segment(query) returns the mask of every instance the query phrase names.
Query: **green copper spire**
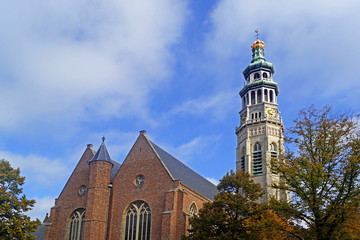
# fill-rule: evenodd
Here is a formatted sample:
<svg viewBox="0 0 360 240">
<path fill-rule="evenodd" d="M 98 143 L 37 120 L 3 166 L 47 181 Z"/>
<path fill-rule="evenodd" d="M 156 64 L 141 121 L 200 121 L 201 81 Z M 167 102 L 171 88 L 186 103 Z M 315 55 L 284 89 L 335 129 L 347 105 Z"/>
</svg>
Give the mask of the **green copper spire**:
<svg viewBox="0 0 360 240">
<path fill-rule="evenodd" d="M 251 62 L 243 72 L 243 74 L 246 80 L 248 78 L 250 74 L 256 71 L 262 70 L 269 71 L 272 75 L 274 72 L 274 68 L 272 64 L 272 63 L 266 61 L 265 58 L 264 50 L 265 46 L 264 42 L 263 42 L 258 39 L 253 43 L 252 47 L 251 45 L 252 51 L 252 60 Z"/>
<path fill-rule="evenodd" d="M 265 61 L 265 57 L 264 50 L 265 47 L 264 42 L 260 41 L 261 40 L 256 40 L 252 46 L 252 58 L 253 58 L 251 62 L 253 62 L 252 63 L 256 61 L 263 60 Z"/>
</svg>

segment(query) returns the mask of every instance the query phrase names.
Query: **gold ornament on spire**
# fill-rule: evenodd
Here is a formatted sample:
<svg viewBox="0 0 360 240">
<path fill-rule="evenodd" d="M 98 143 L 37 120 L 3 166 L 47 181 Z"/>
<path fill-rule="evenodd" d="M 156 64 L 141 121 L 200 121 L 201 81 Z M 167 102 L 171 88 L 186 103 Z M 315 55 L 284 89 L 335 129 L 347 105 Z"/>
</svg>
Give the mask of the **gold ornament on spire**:
<svg viewBox="0 0 360 240">
<path fill-rule="evenodd" d="M 265 48 L 265 46 L 264 42 L 257 39 L 253 44 L 251 47 L 253 49 L 257 47 Z"/>
<path fill-rule="evenodd" d="M 256 40 L 251 47 L 253 49 L 257 47 L 265 48 L 265 46 L 264 42 L 263 42 L 259 40 L 260 31 L 261 30 L 257 29 L 255 31 L 256 35 L 255 33 Z"/>
</svg>

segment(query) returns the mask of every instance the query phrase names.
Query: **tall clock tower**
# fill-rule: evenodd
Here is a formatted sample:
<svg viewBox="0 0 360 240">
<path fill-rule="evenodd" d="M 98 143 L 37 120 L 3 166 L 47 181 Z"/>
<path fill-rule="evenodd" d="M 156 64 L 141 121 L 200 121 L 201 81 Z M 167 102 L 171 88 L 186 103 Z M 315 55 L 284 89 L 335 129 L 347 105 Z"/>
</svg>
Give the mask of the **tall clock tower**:
<svg viewBox="0 0 360 240">
<path fill-rule="evenodd" d="M 270 168 L 271 159 L 278 159 L 280 154 L 283 150 L 283 135 L 284 129 L 278 108 L 277 99 L 279 92 L 278 84 L 273 80 L 274 69 L 273 64 L 265 60 L 264 50 L 265 46 L 264 42 L 257 39 L 251 47 L 252 51 L 252 61 L 243 72 L 245 80 L 243 89 L 239 92 L 242 102 L 242 108 L 240 112 L 240 126 L 236 128 L 237 141 L 236 158 L 236 169 L 249 172 L 253 179 L 263 187 L 265 191 L 265 195 L 261 201 L 266 201 L 270 196 L 274 196 L 278 199 L 288 200 L 288 195 L 286 192 L 271 188 L 271 184 L 280 181 L 280 177 L 276 172 L 272 172 Z"/>
</svg>

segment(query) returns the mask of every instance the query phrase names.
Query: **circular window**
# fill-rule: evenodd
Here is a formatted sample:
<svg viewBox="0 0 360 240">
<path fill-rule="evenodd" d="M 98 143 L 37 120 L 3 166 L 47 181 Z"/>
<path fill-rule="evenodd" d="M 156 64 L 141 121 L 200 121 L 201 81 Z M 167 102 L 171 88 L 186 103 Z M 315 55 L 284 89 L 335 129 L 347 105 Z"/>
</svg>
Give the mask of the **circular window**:
<svg viewBox="0 0 360 240">
<path fill-rule="evenodd" d="M 86 185 L 82 185 L 82 187 L 81 185 L 78 191 L 78 193 L 80 196 L 84 196 L 86 194 L 87 190 L 87 186 Z"/>
<path fill-rule="evenodd" d="M 140 187 L 144 184 L 145 178 L 143 175 L 138 175 L 135 180 L 135 185 L 138 187 Z"/>
</svg>

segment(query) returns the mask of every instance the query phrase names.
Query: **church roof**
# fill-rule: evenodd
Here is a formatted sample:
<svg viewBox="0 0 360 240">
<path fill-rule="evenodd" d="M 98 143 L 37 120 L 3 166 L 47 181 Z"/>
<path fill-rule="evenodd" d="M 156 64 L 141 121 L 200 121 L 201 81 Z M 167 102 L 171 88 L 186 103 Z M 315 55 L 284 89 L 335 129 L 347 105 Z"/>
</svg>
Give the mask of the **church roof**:
<svg viewBox="0 0 360 240">
<path fill-rule="evenodd" d="M 213 200 L 215 195 L 218 193 L 216 186 L 196 172 L 177 159 L 155 144 L 149 140 L 150 144 L 151 144 L 165 166 L 169 172 L 172 176 L 174 180 L 180 180 L 183 184 L 187 186 L 209 199 Z"/>
</svg>

